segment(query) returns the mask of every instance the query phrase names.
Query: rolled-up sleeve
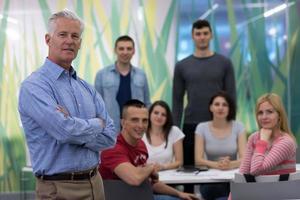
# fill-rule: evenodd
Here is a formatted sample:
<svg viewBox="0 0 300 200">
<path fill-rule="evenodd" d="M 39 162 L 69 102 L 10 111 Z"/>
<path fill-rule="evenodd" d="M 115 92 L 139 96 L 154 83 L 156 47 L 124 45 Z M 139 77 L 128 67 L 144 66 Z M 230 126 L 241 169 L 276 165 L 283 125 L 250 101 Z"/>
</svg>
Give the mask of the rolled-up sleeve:
<svg viewBox="0 0 300 200">
<path fill-rule="evenodd" d="M 117 133 L 113 124 L 113 122 L 108 113 L 105 107 L 104 101 L 103 100 L 101 96 L 95 91 L 93 91 L 94 100 L 97 112 L 97 117 L 98 117 L 103 120 L 105 128 L 104 126 L 102 130 L 102 131 L 97 133 L 95 138 L 84 145 L 87 147 L 95 151 L 101 151 L 110 148 L 114 146 L 116 142 Z"/>
</svg>

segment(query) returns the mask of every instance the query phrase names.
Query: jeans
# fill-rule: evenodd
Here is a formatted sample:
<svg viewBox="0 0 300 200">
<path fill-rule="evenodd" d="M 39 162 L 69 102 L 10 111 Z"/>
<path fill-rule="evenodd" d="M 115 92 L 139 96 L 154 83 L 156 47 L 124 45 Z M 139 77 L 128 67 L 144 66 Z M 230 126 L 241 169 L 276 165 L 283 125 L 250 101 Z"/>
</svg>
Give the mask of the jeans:
<svg viewBox="0 0 300 200">
<path fill-rule="evenodd" d="M 154 196 L 154 200 L 181 200 L 177 197 L 176 197 L 168 195 L 161 195 L 155 194 Z"/>
</svg>

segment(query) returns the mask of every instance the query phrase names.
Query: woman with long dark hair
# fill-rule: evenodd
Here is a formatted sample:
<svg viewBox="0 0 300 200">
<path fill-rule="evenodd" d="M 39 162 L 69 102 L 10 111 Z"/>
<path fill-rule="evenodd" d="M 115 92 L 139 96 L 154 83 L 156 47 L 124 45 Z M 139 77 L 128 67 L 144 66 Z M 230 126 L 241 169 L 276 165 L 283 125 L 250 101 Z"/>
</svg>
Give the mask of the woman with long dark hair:
<svg viewBox="0 0 300 200">
<path fill-rule="evenodd" d="M 183 164 L 183 145 L 182 143 L 184 136 L 183 132 L 177 127 L 173 125 L 172 115 L 169 107 L 167 103 L 163 101 L 157 101 L 152 104 L 149 110 L 149 123 L 147 132 L 143 139 L 146 145 L 148 150 L 149 156 L 148 163 L 155 163 L 159 171 L 160 170 L 164 170 L 177 168 Z"/>
</svg>

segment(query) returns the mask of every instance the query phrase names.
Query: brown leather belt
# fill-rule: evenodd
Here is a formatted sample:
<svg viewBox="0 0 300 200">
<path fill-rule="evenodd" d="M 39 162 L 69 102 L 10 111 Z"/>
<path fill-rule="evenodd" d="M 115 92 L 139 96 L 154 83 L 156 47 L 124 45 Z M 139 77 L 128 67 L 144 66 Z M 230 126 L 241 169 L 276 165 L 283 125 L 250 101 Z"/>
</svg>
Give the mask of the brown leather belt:
<svg viewBox="0 0 300 200">
<path fill-rule="evenodd" d="M 54 180 L 52 181 L 59 180 L 87 180 L 91 178 L 95 175 L 97 174 L 97 167 L 94 168 L 88 171 L 80 172 L 66 173 L 62 173 L 50 175 L 36 175 L 37 178 L 43 180 Z"/>
</svg>

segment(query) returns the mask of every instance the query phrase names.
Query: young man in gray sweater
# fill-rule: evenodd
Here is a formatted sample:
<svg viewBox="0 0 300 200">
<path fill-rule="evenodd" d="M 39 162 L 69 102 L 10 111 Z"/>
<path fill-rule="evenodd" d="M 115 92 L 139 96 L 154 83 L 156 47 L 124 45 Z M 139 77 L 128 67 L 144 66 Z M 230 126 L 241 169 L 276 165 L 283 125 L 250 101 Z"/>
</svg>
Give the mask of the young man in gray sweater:
<svg viewBox="0 0 300 200">
<path fill-rule="evenodd" d="M 192 24 L 192 39 L 194 40 L 195 50 L 193 54 L 178 62 L 175 67 L 173 83 L 173 103 L 172 110 L 175 124 L 180 126 L 182 118 L 184 97 L 186 91 L 187 93 L 187 105 L 184 112 L 183 131 L 186 136 L 184 140 L 184 165 L 194 165 L 194 131 L 198 123 L 210 120 L 210 116 L 208 108 L 209 100 L 213 94 L 221 90 L 226 91 L 235 101 L 236 97 L 236 93 L 234 73 L 231 61 L 227 58 L 215 52 L 211 51 L 209 46 L 211 38 L 213 37 L 211 28 L 209 22 L 205 20 L 198 20 Z"/>
</svg>

